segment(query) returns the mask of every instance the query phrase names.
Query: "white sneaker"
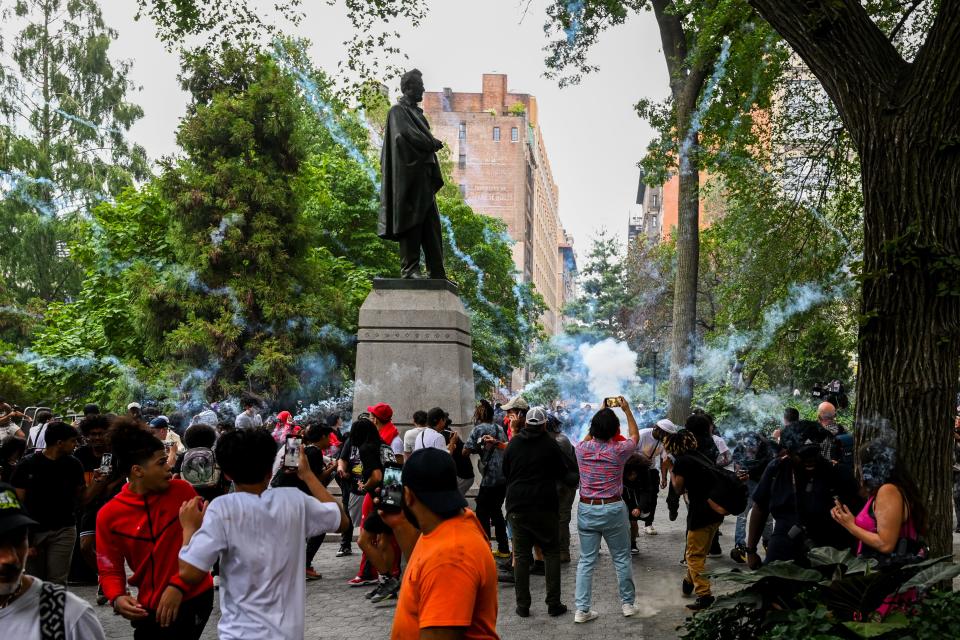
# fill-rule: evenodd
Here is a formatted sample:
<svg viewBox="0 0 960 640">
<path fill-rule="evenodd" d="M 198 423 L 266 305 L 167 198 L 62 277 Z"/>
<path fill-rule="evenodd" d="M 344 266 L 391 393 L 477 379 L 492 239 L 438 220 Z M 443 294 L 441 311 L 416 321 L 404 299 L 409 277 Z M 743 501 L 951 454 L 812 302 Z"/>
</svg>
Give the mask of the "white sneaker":
<svg viewBox="0 0 960 640">
<path fill-rule="evenodd" d="M 592 610 L 587 611 L 583 611 L 577 610 L 575 614 L 574 621 L 576 623 L 585 623 L 593 620 L 599 617 L 598 613 Z"/>
<path fill-rule="evenodd" d="M 644 531 L 646 535 L 657 535 L 657 532 L 655 528 L 651 525 L 645 527 Z"/>
<path fill-rule="evenodd" d="M 213 577 L 213 586 L 215 590 L 219 590 L 220 586 L 220 576 L 218 575 Z"/>
<path fill-rule="evenodd" d="M 641 611 L 639 607 L 632 603 L 628 604 L 622 604 L 622 612 L 624 617 L 630 617 L 635 615 Z"/>
</svg>

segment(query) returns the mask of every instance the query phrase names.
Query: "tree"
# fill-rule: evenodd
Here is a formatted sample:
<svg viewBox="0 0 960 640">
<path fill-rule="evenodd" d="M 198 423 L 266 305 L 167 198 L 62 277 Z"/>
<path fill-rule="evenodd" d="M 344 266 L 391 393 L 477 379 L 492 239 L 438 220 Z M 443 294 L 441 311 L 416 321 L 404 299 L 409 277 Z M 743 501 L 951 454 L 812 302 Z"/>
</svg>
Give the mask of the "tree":
<svg viewBox="0 0 960 640">
<path fill-rule="evenodd" d="M 932 504 L 930 541 L 935 554 L 949 553 L 951 447 L 950 427 L 960 372 L 960 144 L 960 125 L 955 115 L 960 111 L 960 3 L 941 2 L 914 58 L 907 60 L 891 41 L 919 3 L 912 3 L 895 27 L 885 33 L 860 3 L 853 0 L 792 2 L 781 0 L 749 0 L 759 13 L 785 38 L 820 81 L 836 107 L 854 143 L 861 162 L 864 205 L 864 250 L 858 352 L 857 406 L 858 436 L 862 441 L 879 419 L 889 420 L 898 430 L 898 457 L 917 480 L 923 495 Z"/>
<path fill-rule="evenodd" d="M 586 264 L 581 273 L 580 294 L 565 313 L 575 320 L 566 331 L 571 334 L 586 334 L 598 340 L 611 337 L 621 341 L 625 339 L 629 330 L 624 313 L 627 303 L 627 291 L 624 285 L 626 276 L 624 259 L 618 238 L 601 229 L 593 240 Z"/>
<path fill-rule="evenodd" d="M 741 107 L 742 97 L 758 85 L 756 68 L 762 61 L 766 34 L 749 22 L 750 10 L 746 2 L 676 2 L 669 0 L 636 0 L 627 1 L 591 0 L 573 3 L 557 0 L 548 10 L 548 27 L 560 36 L 550 45 L 547 66 L 556 75 L 571 67 L 575 74 L 561 79 L 561 84 L 579 81 L 581 74 L 596 70 L 587 61 L 587 52 L 604 29 L 624 22 L 631 12 L 652 9 L 660 29 L 662 48 L 670 78 L 670 102 L 656 106 L 644 101 L 637 107 L 640 113 L 659 126 L 661 139 L 651 146 L 657 170 L 648 172 L 651 180 L 662 179 L 671 167 L 676 168 L 679 184 L 678 228 L 676 234 L 676 262 L 672 327 L 670 379 L 670 418 L 680 422 L 689 414 L 694 386 L 693 367 L 695 352 L 697 289 L 699 263 L 700 131 L 704 115 L 713 100 L 713 94 L 731 56 L 736 59 L 730 66 L 730 89 L 727 100 L 734 110 L 753 108 L 753 99 Z"/>
<path fill-rule="evenodd" d="M 48 301 L 64 299 L 78 292 L 80 272 L 64 250 L 75 232 L 75 220 L 99 200 L 108 199 L 147 174 L 148 167 L 144 149 L 126 142 L 123 132 L 142 116 L 142 109 L 126 100 L 132 86 L 127 78 L 130 62 L 111 62 L 108 50 L 117 33 L 105 26 L 98 4 L 93 0 L 19 0 L 2 12 L 6 24 L 23 24 L 0 68 L 0 110 L 6 122 L 0 126 L 0 168 L 11 190 L 0 204 L 0 224 L 9 231 L 0 260 L 0 272 L 15 299 L 22 304 L 33 296 Z"/>
</svg>

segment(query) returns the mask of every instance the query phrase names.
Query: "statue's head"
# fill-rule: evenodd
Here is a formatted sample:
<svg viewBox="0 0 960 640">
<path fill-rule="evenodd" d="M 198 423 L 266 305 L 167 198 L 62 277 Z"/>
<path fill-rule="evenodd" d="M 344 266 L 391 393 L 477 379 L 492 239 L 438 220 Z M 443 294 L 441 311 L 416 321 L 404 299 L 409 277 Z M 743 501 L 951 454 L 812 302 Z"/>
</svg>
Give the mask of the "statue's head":
<svg viewBox="0 0 960 640">
<path fill-rule="evenodd" d="M 417 69 L 413 69 L 403 74 L 401 78 L 401 91 L 407 100 L 415 104 L 422 101 L 424 92 L 424 87 L 422 73 Z"/>
</svg>

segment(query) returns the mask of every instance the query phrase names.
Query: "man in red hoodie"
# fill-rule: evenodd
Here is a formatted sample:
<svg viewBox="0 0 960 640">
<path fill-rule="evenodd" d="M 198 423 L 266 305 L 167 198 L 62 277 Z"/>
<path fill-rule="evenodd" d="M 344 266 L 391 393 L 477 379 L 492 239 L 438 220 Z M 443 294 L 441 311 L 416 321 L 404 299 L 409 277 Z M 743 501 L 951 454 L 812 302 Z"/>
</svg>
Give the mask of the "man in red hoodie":
<svg viewBox="0 0 960 640">
<path fill-rule="evenodd" d="M 120 419 L 111 429 L 111 444 L 118 471 L 129 478 L 129 482 L 98 513 L 96 527 L 97 562 L 103 592 L 117 613 L 132 622 L 135 640 L 171 639 L 176 640 L 198 640 L 211 613 L 213 602 L 213 584 L 210 575 L 194 586 L 180 579 L 178 554 L 182 545 L 182 529 L 179 518 L 180 505 L 198 495 L 189 483 L 172 478 L 163 444 L 148 431 L 141 428 L 134 420 Z M 128 581 L 138 589 L 136 598 L 128 593 L 124 562 L 132 568 L 133 574 Z"/>
</svg>

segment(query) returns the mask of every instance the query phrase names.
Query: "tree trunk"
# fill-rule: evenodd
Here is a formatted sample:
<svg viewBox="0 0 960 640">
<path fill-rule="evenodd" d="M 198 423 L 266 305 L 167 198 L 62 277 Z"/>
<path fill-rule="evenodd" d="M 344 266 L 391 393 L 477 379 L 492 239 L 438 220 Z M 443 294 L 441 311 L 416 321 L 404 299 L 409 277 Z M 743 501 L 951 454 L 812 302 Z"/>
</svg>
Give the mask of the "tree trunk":
<svg viewBox="0 0 960 640">
<path fill-rule="evenodd" d="M 673 422 L 682 425 L 690 414 L 694 383 L 693 368 L 696 333 L 697 291 L 699 264 L 699 172 L 693 162 L 688 162 L 689 168 L 678 173 L 678 224 L 675 238 L 677 259 L 673 312 L 668 415 Z M 691 149 L 696 147 L 698 136 L 693 133 Z M 680 122 L 687 122 L 690 118 L 681 118 Z"/>
<path fill-rule="evenodd" d="M 952 480 L 953 448 L 952 423 L 960 365 L 960 343 L 956 335 L 960 313 L 957 296 L 943 295 L 939 289 L 951 275 L 956 289 L 957 272 L 942 263 L 944 251 L 936 239 L 948 240 L 952 232 L 953 256 L 957 256 L 960 159 L 938 152 L 923 119 L 909 114 L 869 137 L 861 149 L 864 199 L 864 274 L 859 348 L 860 368 L 857 383 L 857 444 L 870 439 L 880 420 L 888 420 L 897 433 L 897 459 L 916 480 L 930 515 L 929 541 L 935 555 L 952 554 Z M 921 211 L 933 226 L 919 231 Z"/>
<path fill-rule="evenodd" d="M 955 56 L 960 47 L 960 3 L 943 2 L 917 57 L 908 65 L 856 0 L 749 0 L 759 13 L 785 38 L 822 83 L 854 140 L 860 157 L 864 198 L 864 250 L 857 392 L 857 437 L 860 442 L 872 435 L 879 420 L 888 420 L 897 431 L 897 459 L 916 480 L 930 515 L 928 538 L 934 555 L 950 555 L 952 438 L 950 426 L 960 372 L 960 209 L 960 129 L 956 115 L 960 107 L 960 69 Z"/>
</svg>

